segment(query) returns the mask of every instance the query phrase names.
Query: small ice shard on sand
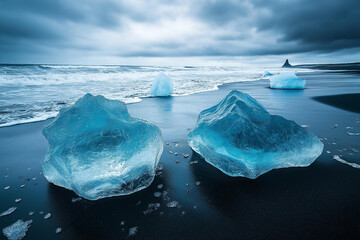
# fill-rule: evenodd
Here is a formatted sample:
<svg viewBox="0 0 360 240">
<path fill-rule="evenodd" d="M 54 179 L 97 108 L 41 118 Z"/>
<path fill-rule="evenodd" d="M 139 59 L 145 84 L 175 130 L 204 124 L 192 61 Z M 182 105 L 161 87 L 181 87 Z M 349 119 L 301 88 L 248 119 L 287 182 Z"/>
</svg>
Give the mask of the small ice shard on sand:
<svg viewBox="0 0 360 240">
<path fill-rule="evenodd" d="M 129 236 L 133 236 L 137 234 L 138 230 L 138 227 L 133 227 L 129 229 Z"/>
<path fill-rule="evenodd" d="M 360 136 L 360 133 L 348 132 L 347 133 L 348 135 L 353 136 Z"/>
<path fill-rule="evenodd" d="M 360 165 L 355 163 L 348 162 L 340 157 L 339 155 L 334 155 L 333 158 L 335 160 L 342 163 L 346 164 L 355 168 L 360 168 Z"/>
<path fill-rule="evenodd" d="M 23 220 L 19 220 L 17 221 L 11 225 L 3 229 L 3 234 L 10 240 L 19 240 L 23 239 L 26 235 L 26 233 L 30 227 L 32 222 L 34 221 L 30 220 L 24 222 Z"/>
<path fill-rule="evenodd" d="M 306 80 L 301 79 L 296 76 L 294 72 L 285 72 L 283 73 L 277 74 L 270 77 L 270 88 L 277 89 L 304 89 L 306 82 Z"/>
<path fill-rule="evenodd" d="M 47 213 L 44 217 L 44 219 L 49 219 L 51 217 L 51 213 Z"/>
<path fill-rule="evenodd" d="M 128 113 L 125 103 L 115 100 L 109 100 L 102 96 L 94 96 L 87 93 L 72 106 L 62 109 L 54 120 L 42 130 L 49 143 L 49 147 L 45 160 L 42 165 L 44 175 L 48 181 L 57 185 L 74 191 L 77 195 L 90 200 L 122 195 L 127 195 L 145 188 L 151 184 L 155 175 L 155 171 L 162 153 L 164 143 L 159 128 L 147 121 L 134 118 Z"/>
<path fill-rule="evenodd" d="M 72 198 L 72 202 L 74 203 L 82 200 L 82 198 L 80 197 L 76 198 Z"/>
<path fill-rule="evenodd" d="M 151 88 L 150 93 L 151 95 L 156 96 L 170 96 L 173 92 L 173 85 L 171 80 L 169 76 L 163 73 L 160 73 L 155 79 Z"/>
<path fill-rule="evenodd" d="M 268 71 L 265 71 L 263 75 L 263 77 L 268 77 L 274 75 Z"/>
<path fill-rule="evenodd" d="M 158 210 L 160 207 L 161 206 L 160 203 L 150 203 L 145 211 L 142 212 L 145 214 L 145 215 L 153 212 L 154 211 Z"/>
<path fill-rule="evenodd" d="M 56 232 L 57 234 L 61 232 L 62 230 L 62 228 L 58 227 L 56 230 Z"/>
<path fill-rule="evenodd" d="M 167 207 L 171 208 L 175 208 L 180 204 L 176 201 L 170 201 L 172 202 L 167 203 Z"/>
<path fill-rule="evenodd" d="M 11 214 L 18 208 L 16 207 L 10 207 L 9 209 L 5 211 L 0 214 L 0 217 L 6 216 Z"/>
<path fill-rule="evenodd" d="M 230 176 L 241 176 L 253 179 L 273 169 L 292 167 L 302 167 L 309 166 L 323 152 L 323 144 L 316 136 L 294 122 L 277 115 L 270 115 L 261 104 L 249 95 L 236 91 L 232 91 L 217 105 L 203 111 L 199 115 L 196 126 L 193 131 L 189 133 L 188 141 L 191 148 L 198 153 L 209 163 L 219 169 L 226 174 Z"/>
</svg>

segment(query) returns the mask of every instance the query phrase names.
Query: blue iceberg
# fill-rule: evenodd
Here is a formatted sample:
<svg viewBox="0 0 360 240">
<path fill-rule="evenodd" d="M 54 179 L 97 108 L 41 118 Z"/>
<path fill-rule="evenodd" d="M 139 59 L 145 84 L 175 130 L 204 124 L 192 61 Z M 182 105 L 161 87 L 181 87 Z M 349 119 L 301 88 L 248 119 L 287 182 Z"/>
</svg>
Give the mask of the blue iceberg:
<svg viewBox="0 0 360 240">
<path fill-rule="evenodd" d="M 42 166 L 44 175 L 48 181 L 62 187 L 72 190 L 81 197 L 92 200 L 114 196 L 127 195 L 145 188 L 151 184 L 154 178 L 156 169 L 163 150 L 164 143 L 159 128 L 149 122 L 131 117 L 127 110 L 125 103 L 120 101 L 107 99 L 102 96 L 93 96 L 87 93 L 72 106 L 62 109 L 54 120 L 42 130 L 49 143 L 49 148 Z"/>
<path fill-rule="evenodd" d="M 218 104 L 201 112 L 199 115 L 196 126 L 189 134 L 188 141 L 191 148 L 200 155 L 208 162 L 226 174 L 232 176 L 241 176 L 253 179 L 273 169 L 292 167 L 301 167 L 310 165 L 323 152 L 323 143 L 314 135 L 294 122 L 277 115 L 271 115 L 265 110 L 263 106 L 250 96 L 238 91 L 232 91 Z"/>
<path fill-rule="evenodd" d="M 263 75 L 263 77 L 269 77 L 273 75 L 273 74 L 267 71 L 265 71 Z"/>
<path fill-rule="evenodd" d="M 171 80 L 169 76 L 163 73 L 160 73 L 155 79 L 151 88 L 150 93 L 151 95 L 156 96 L 170 96 L 173 92 L 173 85 Z"/>
<path fill-rule="evenodd" d="M 279 89 L 303 89 L 305 88 L 306 80 L 304 80 L 300 78 L 297 77 L 294 72 L 286 72 L 278 74 L 277 74 L 270 77 L 270 88 Z"/>
</svg>

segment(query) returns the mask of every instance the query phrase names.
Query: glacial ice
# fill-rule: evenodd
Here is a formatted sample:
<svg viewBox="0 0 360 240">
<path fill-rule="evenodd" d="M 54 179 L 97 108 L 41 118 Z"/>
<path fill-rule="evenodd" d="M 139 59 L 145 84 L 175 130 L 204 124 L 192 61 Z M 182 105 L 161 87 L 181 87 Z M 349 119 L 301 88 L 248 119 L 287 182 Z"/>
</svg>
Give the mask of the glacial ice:
<svg viewBox="0 0 360 240">
<path fill-rule="evenodd" d="M 253 179 L 273 169 L 301 166 L 308 166 L 322 153 L 323 145 L 321 141 L 314 135 L 294 122 L 277 115 L 270 115 L 261 104 L 249 95 L 236 91 L 232 91 L 218 104 L 208 109 L 202 111 L 199 115 L 196 126 L 189 134 L 188 142 L 191 148 L 198 153 L 209 163 L 219 169 L 226 174 L 232 176 L 241 176 Z"/>
<path fill-rule="evenodd" d="M 5 211 L 0 214 L 0 217 L 6 216 L 11 214 L 18 208 L 16 207 L 10 207 L 9 209 Z"/>
<path fill-rule="evenodd" d="M 23 220 L 19 220 L 17 221 L 11 225 L 3 229 L 3 234 L 10 240 L 19 240 L 23 239 L 26 235 L 26 233 L 30 227 L 32 222 L 34 221 L 30 220 L 24 222 Z"/>
<path fill-rule="evenodd" d="M 270 88 L 279 89 L 303 89 L 305 88 L 306 80 L 304 80 L 300 78 L 297 77 L 294 72 L 283 72 L 285 73 L 281 73 L 274 75 L 273 74 L 270 78 Z"/>
<path fill-rule="evenodd" d="M 49 147 L 45 160 L 42 165 L 44 175 L 48 181 L 62 187 L 72 190 L 81 197 L 92 200 L 114 196 L 127 195 L 145 188 L 150 185 L 154 178 L 157 165 L 163 150 L 164 143 L 159 128 L 149 122 L 131 117 L 127 110 L 125 103 L 120 101 L 107 99 L 102 96 L 93 96 L 87 93 L 72 106 L 62 109 L 54 120 L 42 130 L 49 143 Z"/>
<path fill-rule="evenodd" d="M 169 76 L 163 73 L 159 73 L 161 74 L 158 74 L 154 81 L 150 91 L 150 94 L 154 96 L 170 96 L 173 92 L 173 85 L 171 80 Z"/>
<path fill-rule="evenodd" d="M 263 75 L 263 77 L 269 77 L 273 75 L 273 74 L 268 71 L 265 71 Z"/>
</svg>

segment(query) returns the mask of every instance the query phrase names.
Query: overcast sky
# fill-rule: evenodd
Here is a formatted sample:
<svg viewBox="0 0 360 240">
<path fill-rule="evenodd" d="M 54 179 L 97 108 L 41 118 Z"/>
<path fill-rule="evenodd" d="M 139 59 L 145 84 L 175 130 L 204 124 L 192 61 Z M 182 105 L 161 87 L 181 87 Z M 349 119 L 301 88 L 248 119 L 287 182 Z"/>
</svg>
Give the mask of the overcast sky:
<svg viewBox="0 0 360 240">
<path fill-rule="evenodd" d="M 332 62 L 341 59 L 359 61 L 360 37 L 360 0 L 225 0 L 221 1 L 207 0 L 181 0 L 177 1 L 163 0 L 146 0 L 142 1 L 132 0 L 1 0 L 0 5 L 0 63 L 126 63 L 126 59 L 148 63 L 147 59 L 183 59 L 189 57 L 201 59 L 238 59 L 247 58 L 251 59 L 266 58 L 280 54 L 280 58 L 303 56 L 316 56 Z"/>
</svg>

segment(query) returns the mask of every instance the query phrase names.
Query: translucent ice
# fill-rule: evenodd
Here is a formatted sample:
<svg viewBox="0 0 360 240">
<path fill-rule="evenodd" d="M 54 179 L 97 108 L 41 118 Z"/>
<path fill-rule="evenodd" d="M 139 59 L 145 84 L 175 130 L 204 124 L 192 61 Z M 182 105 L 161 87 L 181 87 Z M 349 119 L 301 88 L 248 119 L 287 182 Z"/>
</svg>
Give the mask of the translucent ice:
<svg viewBox="0 0 360 240">
<path fill-rule="evenodd" d="M 72 106 L 62 109 L 52 123 L 44 128 L 43 132 L 49 143 L 49 148 L 42 166 L 44 175 L 48 181 L 65 188 L 72 190 L 80 196 L 87 199 L 94 200 L 107 197 L 123 195 L 127 195 L 145 188 L 150 185 L 154 178 L 156 168 L 163 150 L 163 140 L 159 128 L 149 122 L 131 117 L 124 103 L 120 101 L 106 99 L 102 96 L 94 96 L 88 93 Z"/>
<path fill-rule="evenodd" d="M 151 95 L 156 96 L 170 96 L 173 92 L 173 85 L 171 80 L 169 76 L 163 73 L 160 73 L 155 79 L 151 88 L 150 93 Z"/>
<path fill-rule="evenodd" d="M 25 222 L 23 220 L 19 220 L 17 221 L 11 225 L 3 229 L 3 234 L 10 240 L 20 240 L 24 238 L 26 234 L 26 233 L 30 227 L 32 222 L 32 220 L 29 220 Z"/>
<path fill-rule="evenodd" d="M 270 115 L 261 104 L 248 95 L 237 91 L 232 91 L 219 104 L 212 107 L 201 112 L 198 118 L 196 127 L 189 135 L 189 144 L 193 150 L 200 154 L 206 161 L 230 176 L 242 176 L 253 179 L 273 169 L 300 166 L 308 166 L 322 153 L 323 145 L 319 139 L 314 135 L 294 122 L 277 115 Z"/>
<path fill-rule="evenodd" d="M 272 75 L 270 78 L 270 88 L 281 89 L 304 89 L 306 82 L 306 80 L 301 79 L 296 76 L 294 72 L 285 72 L 280 74 Z"/>
<path fill-rule="evenodd" d="M 263 77 L 268 77 L 273 75 L 273 74 L 267 71 L 265 71 L 263 75 Z"/>
<path fill-rule="evenodd" d="M 1 213 L 0 216 L 1 217 L 9 215 L 14 212 L 17 208 L 18 207 L 10 207 L 9 209 Z"/>
</svg>

